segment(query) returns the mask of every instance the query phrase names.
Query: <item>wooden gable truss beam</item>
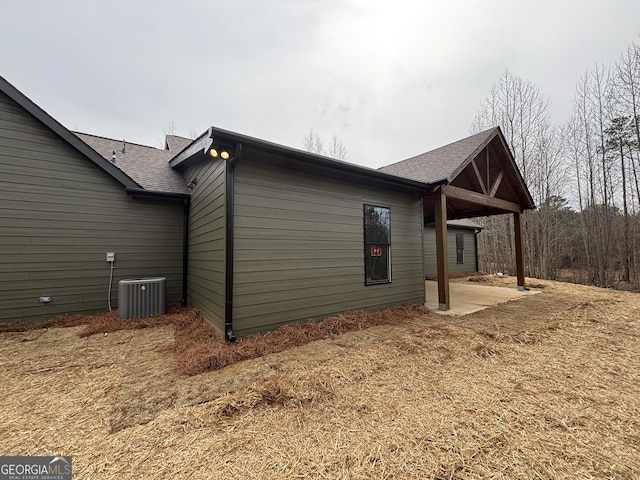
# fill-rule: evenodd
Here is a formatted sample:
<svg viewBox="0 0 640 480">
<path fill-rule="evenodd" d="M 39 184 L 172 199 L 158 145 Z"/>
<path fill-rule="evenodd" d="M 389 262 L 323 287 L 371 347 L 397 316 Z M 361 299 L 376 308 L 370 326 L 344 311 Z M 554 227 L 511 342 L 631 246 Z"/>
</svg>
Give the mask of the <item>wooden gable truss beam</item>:
<svg viewBox="0 0 640 480">
<path fill-rule="evenodd" d="M 513 213 L 521 213 L 521 206 L 517 203 L 497 198 L 492 196 L 471 191 L 450 185 L 444 185 L 439 187 L 444 195 L 452 199 L 456 199 L 473 203 L 490 208 L 494 208 Z"/>
<path fill-rule="evenodd" d="M 477 180 L 481 188 L 482 191 L 486 196 L 487 192 L 487 187 L 486 187 L 478 168 L 476 163 L 475 160 L 471 160 L 471 164 Z"/>
<path fill-rule="evenodd" d="M 500 170 L 492 186 L 491 187 L 491 191 L 489 192 L 489 196 L 491 197 L 495 197 L 495 195 L 502 181 L 504 174 L 503 170 Z"/>
<path fill-rule="evenodd" d="M 489 174 L 490 170 L 489 155 L 489 148 L 488 145 L 485 149 L 486 155 L 486 180 L 483 179 L 475 159 L 470 160 L 470 165 L 476 180 L 480 188 L 481 192 L 476 192 L 489 197 L 495 197 L 496 194 L 504 178 L 504 171 L 500 169 L 495 179 L 491 183 Z M 513 211 L 510 208 L 509 211 Z"/>
</svg>

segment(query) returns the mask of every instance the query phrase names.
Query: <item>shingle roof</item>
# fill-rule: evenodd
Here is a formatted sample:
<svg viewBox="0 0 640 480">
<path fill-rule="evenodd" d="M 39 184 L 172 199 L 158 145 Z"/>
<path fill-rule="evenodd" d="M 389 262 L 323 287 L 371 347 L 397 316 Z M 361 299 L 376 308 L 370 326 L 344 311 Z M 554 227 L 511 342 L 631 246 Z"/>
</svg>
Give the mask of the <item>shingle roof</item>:
<svg viewBox="0 0 640 480">
<path fill-rule="evenodd" d="M 166 135 L 165 140 L 165 149 L 172 151 L 174 156 L 181 151 L 194 141 L 188 138 L 172 135 Z"/>
<path fill-rule="evenodd" d="M 381 167 L 382 171 L 428 183 L 432 183 L 444 180 L 451 181 L 452 178 L 466 162 L 475 156 L 488 142 L 495 134 L 498 129 L 497 127 L 471 136 L 436 149 L 387 166 Z"/>
<path fill-rule="evenodd" d="M 180 151 L 179 144 L 187 145 L 182 140 L 191 141 L 180 137 L 171 136 L 170 145 L 170 150 L 160 149 L 119 140 L 111 139 L 83 133 L 72 132 L 79 138 L 103 157 L 130 177 L 146 190 L 170 193 L 189 193 L 183 176 L 169 167 L 169 160 Z M 115 162 L 111 161 L 115 151 Z"/>
</svg>

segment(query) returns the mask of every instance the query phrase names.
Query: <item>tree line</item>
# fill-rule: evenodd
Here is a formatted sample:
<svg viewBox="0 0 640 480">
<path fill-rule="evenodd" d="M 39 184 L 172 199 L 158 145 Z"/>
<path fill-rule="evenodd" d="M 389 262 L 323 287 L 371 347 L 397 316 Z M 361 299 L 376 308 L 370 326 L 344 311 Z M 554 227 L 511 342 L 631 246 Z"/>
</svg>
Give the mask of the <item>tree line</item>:
<svg viewBox="0 0 640 480">
<path fill-rule="evenodd" d="M 634 41 L 613 65 L 596 65 L 585 72 L 576 85 L 571 118 L 564 125 L 553 124 L 549 114 L 549 101 L 535 84 L 505 70 L 483 101 L 471 127 L 472 134 L 497 125 L 501 128 L 538 208 L 523 215 L 523 236 L 525 243 L 526 274 L 531 277 L 568 280 L 598 286 L 640 289 L 640 44 Z M 486 228 L 478 238 L 481 271 L 511 273 L 515 266 L 512 219 L 510 215 L 477 219 Z"/>
</svg>

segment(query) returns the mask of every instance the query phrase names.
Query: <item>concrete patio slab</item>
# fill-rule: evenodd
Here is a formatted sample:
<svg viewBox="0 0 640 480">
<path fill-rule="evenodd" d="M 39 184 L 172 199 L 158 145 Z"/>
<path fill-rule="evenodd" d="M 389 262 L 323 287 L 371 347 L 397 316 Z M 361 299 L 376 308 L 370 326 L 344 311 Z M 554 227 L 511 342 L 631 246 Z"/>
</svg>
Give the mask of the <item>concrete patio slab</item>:
<svg viewBox="0 0 640 480">
<path fill-rule="evenodd" d="M 515 288 L 510 288 L 481 285 L 473 283 L 450 282 L 450 309 L 446 311 L 438 310 L 438 304 L 437 281 L 425 281 L 426 293 L 426 305 L 429 310 L 440 314 L 454 316 L 460 316 L 475 312 L 498 304 L 504 303 L 541 292 L 530 290 L 520 291 Z"/>
</svg>

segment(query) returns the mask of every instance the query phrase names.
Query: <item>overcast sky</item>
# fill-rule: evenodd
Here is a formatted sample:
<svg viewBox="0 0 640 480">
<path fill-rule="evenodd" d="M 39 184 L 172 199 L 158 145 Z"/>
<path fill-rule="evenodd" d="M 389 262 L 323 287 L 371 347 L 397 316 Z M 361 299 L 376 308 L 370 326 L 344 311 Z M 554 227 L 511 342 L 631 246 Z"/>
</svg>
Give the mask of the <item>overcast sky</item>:
<svg viewBox="0 0 640 480">
<path fill-rule="evenodd" d="M 575 84 L 596 62 L 612 65 L 632 41 L 640 39 L 640 0 L 411 0 L 184 0 L 178 1 L 0 0 L 0 74 L 69 129 L 161 147 L 166 130 L 187 137 L 202 133 L 211 125 L 302 149 L 302 138 L 311 128 L 328 142 L 335 133 L 348 149 L 348 161 L 377 168 L 466 137 L 481 102 L 505 69 L 538 85 L 551 104 L 552 120 L 560 124 L 570 117 Z"/>
</svg>

